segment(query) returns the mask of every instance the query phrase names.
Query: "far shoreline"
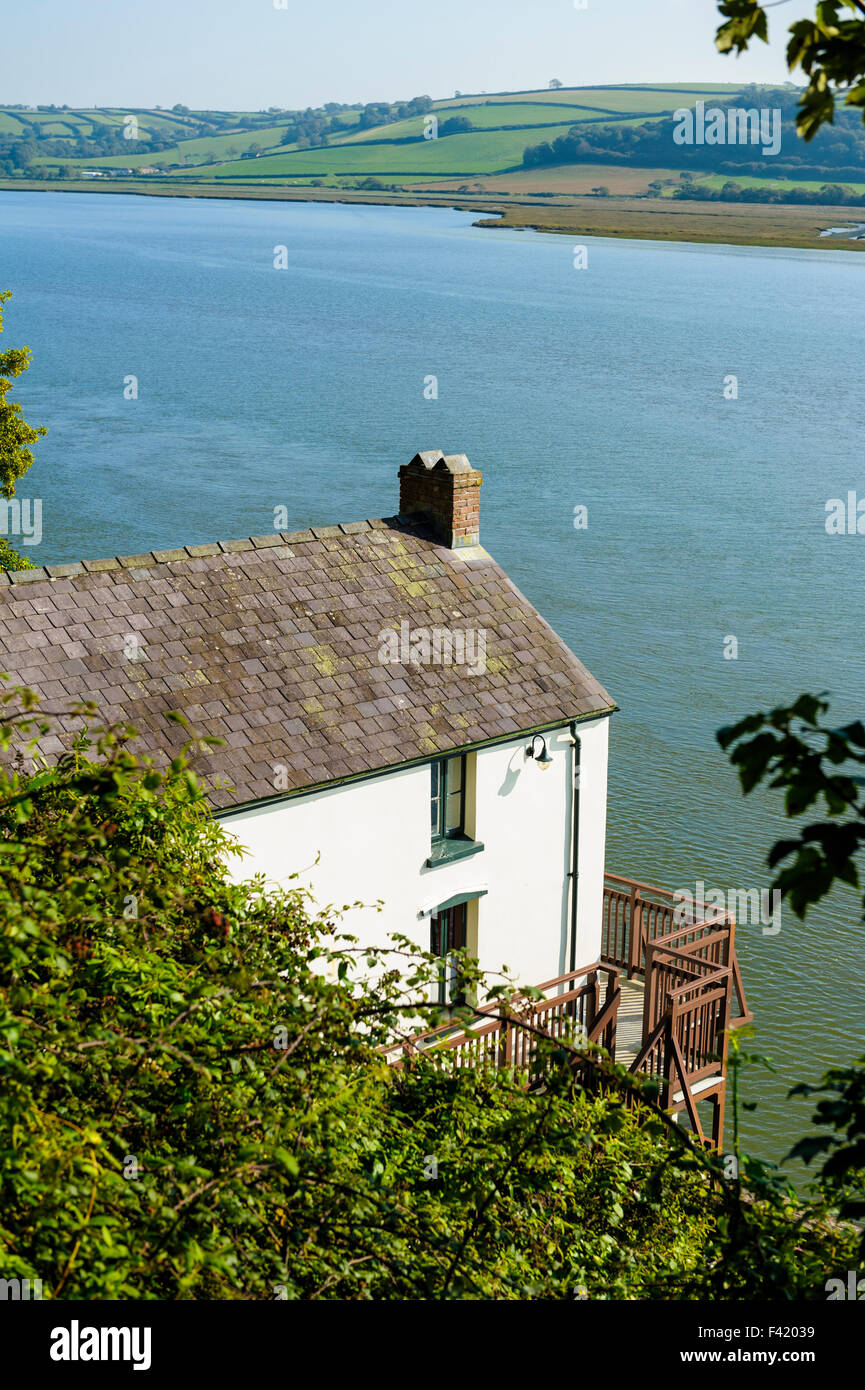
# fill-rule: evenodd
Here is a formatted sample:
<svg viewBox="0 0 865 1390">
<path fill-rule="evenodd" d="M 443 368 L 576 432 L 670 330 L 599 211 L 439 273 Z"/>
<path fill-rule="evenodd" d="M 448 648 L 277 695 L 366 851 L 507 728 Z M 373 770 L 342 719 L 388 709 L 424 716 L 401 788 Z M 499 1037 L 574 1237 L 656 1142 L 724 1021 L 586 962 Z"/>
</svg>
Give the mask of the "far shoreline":
<svg viewBox="0 0 865 1390">
<path fill-rule="evenodd" d="M 551 234 L 703 245 L 723 245 L 830 251 L 865 251 L 865 240 L 823 234 L 832 226 L 857 221 L 848 206 L 741 203 L 699 203 L 615 195 L 604 197 L 581 195 L 506 200 L 500 195 L 455 197 L 450 189 L 438 194 L 418 188 L 392 191 L 316 188 L 306 185 L 288 188 L 283 185 L 213 187 L 201 184 L 180 187 L 167 181 L 142 186 L 141 180 L 115 180 L 95 186 L 95 181 L 0 180 L 0 192 L 78 193 L 255 201 L 278 201 L 438 208 L 480 214 L 473 225 L 483 229 L 532 230 Z"/>
</svg>

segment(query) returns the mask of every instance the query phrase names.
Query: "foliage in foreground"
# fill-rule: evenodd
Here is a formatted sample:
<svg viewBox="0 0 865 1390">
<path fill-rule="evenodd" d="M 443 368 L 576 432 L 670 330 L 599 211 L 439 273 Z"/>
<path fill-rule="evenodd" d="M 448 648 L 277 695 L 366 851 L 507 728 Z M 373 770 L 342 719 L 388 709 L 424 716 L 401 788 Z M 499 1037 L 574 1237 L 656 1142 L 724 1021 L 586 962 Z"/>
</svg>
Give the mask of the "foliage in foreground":
<svg viewBox="0 0 865 1390">
<path fill-rule="evenodd" d="M 140 764 L 127 749 L 128 730 L 97 732 L 53 769 L 11 770 L 0 779 L 0 1275 L 42 1279 L 44 1298 L 460 1299 L 713 1297 L 824 1298 L 825 1281 L 855 1266 L 855 1232 L 828 1220 L 825 1205 L 802 1205 L 770 1172 L 743 1159 L 741 1185 L 651 1105 L 627 1106 L 625 1079 L 601 1058 L 592 1067 L 615 1085 L 575 1089 L 566 1049 L 555 1053 L 547 1092 L 529 1095 L 500 1075 L 451 1073 L 426 1062 L 404 1072 L 387 1070 L 375 1048 L 416 1012 L 432 963 L 398 942 L 391 957 L 357 948 L 330 913 L 314 918 L 300 893 L 232 883 L 225 865 L 227 841 L 205 810 L 198 786 L 181 758 L 163 774 Z M 3 744 L 47 730 L 30 696 L 4 695 Z"/>
<path fill-rule="evenodd" d="M 836 103 L 860 109 L 865 108 L 865 3 L 861 0 L 815 0 L 814 16 L 796 20 L 789 25 L 786 55 L 789 71 L 801 68 L 808 78 L 808 84 L 799 101 L 798 130 L 806 141 L 812 139 L 819 129 L 835 121 Z M 777 0 L 717 0 L 719 13 L 725 18 L 716 34 L 716 45 L 720 52 L 738 54 L 747 50 L 753 38 L 769 43 L 768 9 L 778 4 Z"/>
<path fill-rule="evenodd" d="M 840 726 L 824 720 L 831 710 L 825 695 L 803 693 L 788 705 L 753 714 L 718 732 L 718 741 L 738 771 L 745 796 L 761 785 L 783 793 L 785 815 L 795 823 L 798 833 L 775 842 L 765 860 L 776 875 L 772 883 L 801 919 L 839 883 L 862 889 L 860 863 L 865 845 L 865 727 L 861 719 Z M 825 1132 L 800 1139 L 791 1152 L 808 1163 L 822 1154 L 821 1188 L 835 1201 L 842 1218 L 865 1219 L 865 1064 L 863 1057 L 856 1066 L 830 1069 L 817 1087 L 802 1083 L 791 1094 L 824 1094 L 813 1119 Z"/>
</svg>

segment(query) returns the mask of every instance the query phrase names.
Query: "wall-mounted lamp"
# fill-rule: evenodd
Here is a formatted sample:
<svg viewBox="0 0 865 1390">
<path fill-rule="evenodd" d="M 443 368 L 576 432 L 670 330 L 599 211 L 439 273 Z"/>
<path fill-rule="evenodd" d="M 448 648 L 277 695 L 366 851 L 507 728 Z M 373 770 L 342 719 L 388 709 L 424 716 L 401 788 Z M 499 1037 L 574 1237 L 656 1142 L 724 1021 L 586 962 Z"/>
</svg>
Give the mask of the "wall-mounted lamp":
<svg viewBox="0 0 865 1390">
<path fill-rule="evenodd" d="M 545 739 L 538 733 L 533 738 L 531 743 L 526 750 L 526 756 L 534 759 L 542 770 L 546 770 L 551 766 L 552 760 L 547 747 Z M 539 749 L 536 745 L 540 744 Z"/>
</svg>

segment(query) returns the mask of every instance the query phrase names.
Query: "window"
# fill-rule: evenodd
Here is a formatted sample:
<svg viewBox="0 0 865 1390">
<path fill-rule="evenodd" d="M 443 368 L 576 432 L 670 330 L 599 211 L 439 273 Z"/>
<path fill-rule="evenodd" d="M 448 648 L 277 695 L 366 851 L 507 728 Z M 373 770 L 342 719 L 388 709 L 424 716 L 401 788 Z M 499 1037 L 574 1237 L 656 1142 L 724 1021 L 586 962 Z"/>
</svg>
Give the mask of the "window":
<svg viewBox="0 0 865 1390">
<path fill-rule="evenodd" d="M 431 917 L 431 953 L 439 957 L 441 962 L 438 981 L 437 1002 L 442 1005 L 457 1005 L 464 1002 L 464 995 L 457 993 L 457 968 L 452 954 L 467 947 L 467 903 L 463 902 L 451 907 L 441 909 Z"/>
<path fill-rule="evenodd" d="M 431 828 L 433 841 L 464 837 L 466 761 L 465 755 L 435 760 L 431 765 Z"/>
<path fill-rule="evenodd" d="M 430 765 L 431 784 L 430 789 L 431 853 L 426 862 L 428 867 L 470 856 L 484 849 L 483 844 L 473 839 L 471 832 L 474 828 L 474 789 L 475 761 L 474 754 L 435 759 Z"/>
</svg>

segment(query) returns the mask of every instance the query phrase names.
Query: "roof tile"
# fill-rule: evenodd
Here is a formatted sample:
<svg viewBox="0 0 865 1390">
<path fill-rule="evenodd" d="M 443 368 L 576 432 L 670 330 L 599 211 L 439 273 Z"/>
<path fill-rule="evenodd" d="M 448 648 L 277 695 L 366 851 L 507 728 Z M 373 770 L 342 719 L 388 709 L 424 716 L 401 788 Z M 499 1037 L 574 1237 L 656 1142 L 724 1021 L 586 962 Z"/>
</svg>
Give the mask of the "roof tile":
<svg viewBox="0 0 865 1390">
<path fill-rule="evenodd" d="M 223 807 L 275 795 L 273 765 L 285 765 L 291 791 L 581 716 L 611 711 L 615 704 L 485 551 L 454 552 L 438 544 L 422 527 L 390 518 L 332 526 L 0 575 L 0 669 L 50 700 L 96 698 L 103 714 L 138 727 L 137 748 L 164 764 L 187 738 L 165 715 L 180 710 L 199 734 L 226 740 L 203 755 L 201 766 L 214 805 Z M 410 634 L 450 626 L 462 633 L 486 632 L 486 667 L 473 673 L 431 646 L 429 663 L 415 664 L 401 645 L 404 619 Z M 78 725 L 66 717 L 41 746 L 48 756 L 56 755 Z M 137 633 L 139 661 L 125 654 L 128 633 Z M 383 649 L 383 631 L 391 630 L 396 650 Z"/>
</svg>

